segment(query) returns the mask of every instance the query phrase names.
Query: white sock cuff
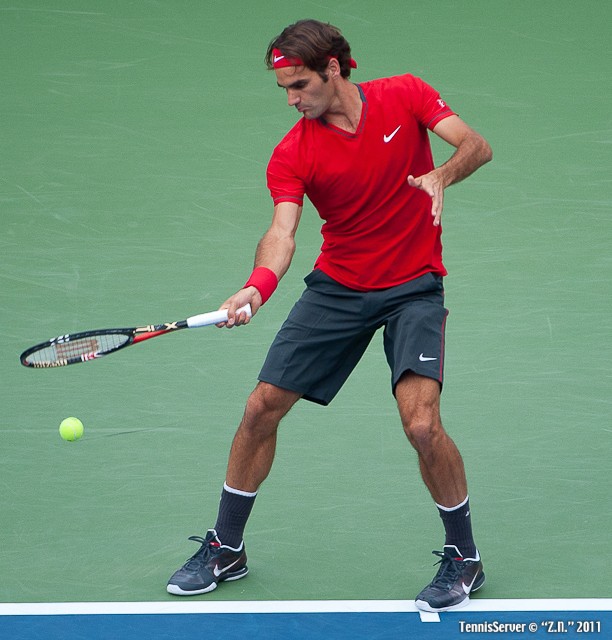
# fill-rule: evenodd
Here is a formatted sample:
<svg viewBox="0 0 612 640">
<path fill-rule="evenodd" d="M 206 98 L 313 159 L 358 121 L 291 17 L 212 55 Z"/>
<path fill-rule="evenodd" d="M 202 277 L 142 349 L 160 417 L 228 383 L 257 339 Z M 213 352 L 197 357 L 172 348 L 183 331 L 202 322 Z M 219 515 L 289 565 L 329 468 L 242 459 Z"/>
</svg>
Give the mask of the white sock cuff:
<svg viewBox="0 0 612 640">
<path fill-rule="evenodd" d="M 257 492 L 248 492 L 232 488 L 224 482 L 223 488 L 228 492 L 231 493 L 245 497 L 253 498 L 257 496 Z"/>
<path fill-rule="evenodd" d="M 469 498 L 469 494 L 461 503 L 453 507 L 446 507 L 441 505 L 437 503 L 435 503 L 438 508 L 446 512 L 451 512 L 459 509 L 465 505 L 468 502 Z"/>
</svg>

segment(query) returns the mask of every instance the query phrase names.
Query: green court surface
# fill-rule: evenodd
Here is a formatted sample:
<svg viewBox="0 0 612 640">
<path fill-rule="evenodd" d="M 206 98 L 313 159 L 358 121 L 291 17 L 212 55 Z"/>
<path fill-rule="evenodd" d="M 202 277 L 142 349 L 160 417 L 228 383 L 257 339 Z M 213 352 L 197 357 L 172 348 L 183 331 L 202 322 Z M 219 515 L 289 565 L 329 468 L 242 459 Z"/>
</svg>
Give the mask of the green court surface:
<svg viewBox="0 0 612 640">
<path fill-rule="evenodd" d="M 312 17 L 341 26 L 359 63 L 354 82 L 408 71 L 426 79 L 461 116 L 492 142 L 495 161 L 446 193 L 444 227 L 448 321 L 443 419 L 466 461 L 476 535 L 489 580 L 479 598 L 610 598 L 609 538 L 612 525 L 610 471 L 612 353 L 611 240 L 610 4 L 605 2 L 448 0 L 426 4 L 401 0 L 322 3 L 78 0 L 0 0 L 0 55 L 2 60 L 0 184 L 1 235 L 0 438 L 0 602 L 169 601 L 165 581 L 198 546 L 186 538 L 213 526 L 231 440 L 269 344 L 302 287 L 320 246 L 318 217 L 310 204 L 305 207 L 294 264 L 275 295 L 248 327 L 227 331 L 208 328 L 165 337 L 92 363 L 53 370 L 26 370 L 18 361 L 19 352 L 34 343 L 70 331 L 171 321 L 216 308 L 249 276 L 255 244 L 268 225 L 272 209 L 264 172 L 272 148 L 297 118 L 262 61 L 269 40 L 297 18 Z M 283 423 L 275 468 L 260 492 L 247 532 L 250 577 L 205 596 L 210 600 L 411 600 L 434 574 L 432 550 L 443 545 L 441 524 L 399 423 L 380 339 L 375 341 L 347 385 L 329 408 L 300 403 Z M 86 423 L 83 440 L 67 444 L 58 436 L 59 421 L 73 414 Z M 436 161 L 442 162 L 451 150 L 435 141 Z"/>
</svg>

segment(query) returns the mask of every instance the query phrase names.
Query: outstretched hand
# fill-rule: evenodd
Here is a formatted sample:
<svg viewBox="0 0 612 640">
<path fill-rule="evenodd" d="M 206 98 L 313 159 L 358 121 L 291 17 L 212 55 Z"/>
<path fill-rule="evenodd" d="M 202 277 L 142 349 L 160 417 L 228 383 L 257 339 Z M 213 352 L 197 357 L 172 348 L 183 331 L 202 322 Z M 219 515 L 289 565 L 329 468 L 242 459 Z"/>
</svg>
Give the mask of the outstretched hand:
<svg viewBox="0 0 612 640">
<path fill-rule="evenodd" d="M 432 198 L 432 203 L 431 214 L 433 218 L 433 223 L 435 227 L 440 225 L 444 199 L 444 187 L 442 182 L 436 175 L 435 171 L 416 177 L 409 175 L 407 181 L 410 186 L 417 188 L 427 193 Z"/>
</svg>

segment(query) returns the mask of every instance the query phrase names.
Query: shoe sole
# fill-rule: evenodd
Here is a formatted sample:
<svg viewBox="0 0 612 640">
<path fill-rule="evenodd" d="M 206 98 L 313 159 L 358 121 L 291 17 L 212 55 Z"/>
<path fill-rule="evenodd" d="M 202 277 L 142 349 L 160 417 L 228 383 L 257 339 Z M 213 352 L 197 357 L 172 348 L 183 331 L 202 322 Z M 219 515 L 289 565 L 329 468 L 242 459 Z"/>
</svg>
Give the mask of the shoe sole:
<svg viewBox="0 0 612 640">
<path fill-rule="evenodd" d="M 167 586 L 167 592 L 173 595 L 184 596 L 188 596 L 199 595 L 211 592 L 217 588 L 219 582 L 228 582 L 239 580 L 248 574 L 248 569 L 245 565 L 240 571 L 234 573 L 230 573 L 226 576 L 220 577 L 218 582 L 213 582 L 208 586 L 202 589 L 191 589 L 187 590 L 183 589 L 178 585 L 169 583 Z"/>
<path fill-rule="evenodd" d="M 447 607 L 435 608 L 431 606 L 428 602 L 421 600 L 416 600 L 415 605 L 418 609 L 429 612 L 435 613 L 439 613 L 461 609 L 467 606 L 470 601 L 469 595 L 470 595 L 480 589 L 485 584 L 485 574 L 482 572 L 482 579 L 478 581 L 478 584 L 472 587 L 470 594 L 466 595 L 465 599 L 458 603 Z"/>
</svg>

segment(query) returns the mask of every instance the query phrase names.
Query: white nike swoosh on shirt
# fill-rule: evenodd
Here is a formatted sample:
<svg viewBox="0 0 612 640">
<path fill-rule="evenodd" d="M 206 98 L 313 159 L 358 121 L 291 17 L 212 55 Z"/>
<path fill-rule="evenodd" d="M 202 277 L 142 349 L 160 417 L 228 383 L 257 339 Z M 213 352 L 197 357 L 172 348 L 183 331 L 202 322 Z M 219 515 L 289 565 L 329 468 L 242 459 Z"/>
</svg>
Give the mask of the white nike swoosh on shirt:
<svg viewBox="0 0 612 640">
<path fill-rule="evenodd" d="M 401 125 L 399 125 L 391 134 L 387 135 L 383 135 L 383 139 L 385 143 L 387 143 L 391 141 L 392 139 L 397 133 L 401 127 Z"/>
</svg>

